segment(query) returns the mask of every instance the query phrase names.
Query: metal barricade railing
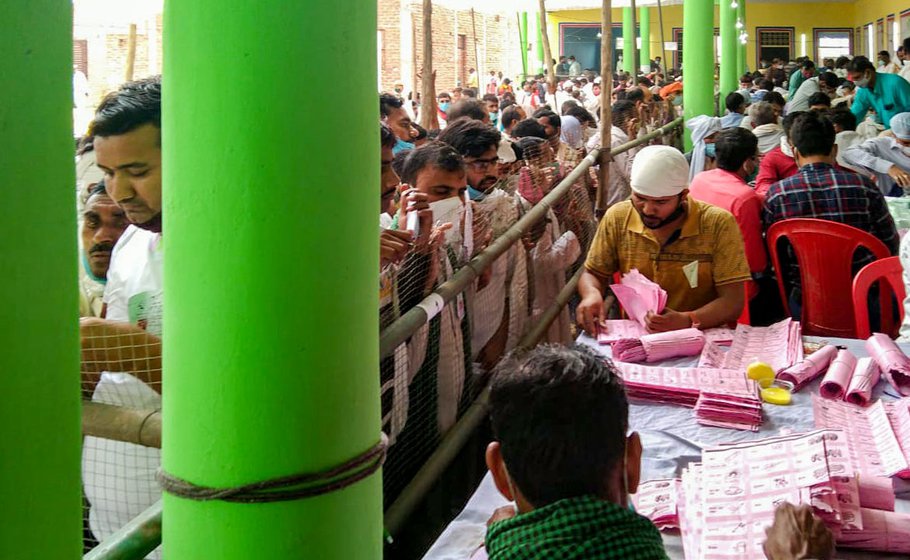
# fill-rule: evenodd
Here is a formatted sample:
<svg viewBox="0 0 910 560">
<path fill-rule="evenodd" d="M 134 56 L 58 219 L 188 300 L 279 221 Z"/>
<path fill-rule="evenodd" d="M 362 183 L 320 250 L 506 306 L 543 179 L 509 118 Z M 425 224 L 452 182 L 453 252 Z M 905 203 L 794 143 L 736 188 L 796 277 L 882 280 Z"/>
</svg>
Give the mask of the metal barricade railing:
<svg viewBox="0 0 910 560">
<path fill-rule="evenodd" d="M 587 155 L 577 167 L 511 227 L 416 306 L 410 309 L 380 333 L 380 358 L 389 356 L 432 318 L 425 309 L 441 308 L 440 299 L 446 305 L 462 292 L 540 220 L 544 219 L 553 205 L 569 192 L 571 186 L 599 160 L 602 150 L 596 149 Z M 476 399 L 444 437 L 437 448 L 385 513 L 385 528 L 394 535 L 400 529 L 434 482 L 458 454 L 488 413 L 489 382 Z M 161 412 L 157 410 L 142 410 L 83 401 L 83 434 L 159 448 L 161 444 Z M 161 543 L 161 504 L 160 500 L 85 556 L 85 560 L 134 560 L 142 558 Z M 518 343 L 518 348 L 530 348 L 537 344 L 575 292 L 584 267 L 579 267 L 556 298 Z M 684 119 L 679 118 L 648 134 L 610 150 L 608 157 L 627 151 L 661 137 L 682 125 Z"/>
</svg>

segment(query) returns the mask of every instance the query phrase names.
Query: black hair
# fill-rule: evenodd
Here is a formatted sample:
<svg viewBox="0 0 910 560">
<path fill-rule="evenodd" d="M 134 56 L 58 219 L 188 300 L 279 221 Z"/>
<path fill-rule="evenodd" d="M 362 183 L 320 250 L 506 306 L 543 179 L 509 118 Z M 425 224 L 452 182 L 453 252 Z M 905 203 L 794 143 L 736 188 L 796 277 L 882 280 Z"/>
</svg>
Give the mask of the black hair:
<svg viewBox="0 0 910 560">
<path fill-rule="evenodd" d="M 756 155 L 758 144 L 758 138 L 750 131 L 741 127 L 732 127 L 721 130 L 717 135 L 715 140 L 716 162 L 718 168 L 733 172 L 738 171 L 748 159 Z"/>
<path fill-rule="evenodd" d="M 493 127 L 480 121 L 464 117 L 449 122 L 446 127 L 437 137 L 438 141 L 447 143 L 456 149 L 462 156 L 479 157 L 491 148 L 497 148 L 501 139 L 501 133 Z"/>
<path fill-rule="evenodd" d="M 832 72 L 823 72 L 819 77 L 819 82 L 823 82 L 829 87 L 833 89 L 837 88 L 839 84 L 840 80 L 837 75 Z"/>
<path fill-rule="evenodd" d="M 831 100 L 829 96 L 824 93 L 820 92 L 816 92 L 808 98 L 808 102 L 809 106 L 822 105 L 826 107 L 831 107 Z"/>
<path fill-rule="evenodd" d="M 850 58 L 846 56 L 841 56 L 836 59 L 835 66 L 838 69 L 843 68 L 850 62 Z"/>
<path fill-rule="evenodd" d="M 534 111 L 533 118 L 537 119 L 545 117 L 548 118 L 550 125 L 556 128 L 561 128 L 561 120 L 559 116 L 554 112 L 550 109 L 542 107 Z"/>
<path fill-rule="evenodd" d="M 408 156 L 413 150 L 404 150 L 394 155 L 391 166 L 394 171 L 400 178 L 403 172 L 405 162 Z"/>
<path fill-rule="evenodd" d="M 576 104 L 575 106 L 568 109 L 565 114 L 571 116 L 575 117 L 578 121 L 584 125 L 589 124 L 596 124 L 596 118 L 586 109 Z"/>
<path fill-rule="evenodd" d="M 500 111 L 503 111 L 509 107 L 515 105 L 517 105 L 515 101 L 513 99 L 503 98 L 503 99 L 499 104 Z"/>
<path fill-rule="evenodd" d="M 564 101 L 560 108 L 560 116 L 564 116 L 568 114 L 568 110 L 573 106 L 578 106 L 578 103 L 573 99 L 569 99 Z"/>
<path fill-rule="evenodd" d="M 829 114 L 829 117 L 833 125 L 838 125 L 844 131 L 855 131 L 857 126 L 857 120 L 855 115 L 849 109 L 836 109 Z"/>
<path fill-rule="evenodd" d="M 831 121 L 825 116 L 811 112 L 806 112 L 796 118 L 792 125 L 789 137 L 791 145 L 798 150 L 801 156 L 828 156 L 832 151 L 835 141 L 835 133 Z"/>
<path fill-rule="evenodd" d="M 766 78 L 761 78 L 763 79 L 758 80 L 758 85 L 759 89 L 768 91 L 768 92 L 772 91 L 774 86 L 772 81 Z"/>
<path fill-rule="evenodd" d="M 503 111 L 500 117 L 500 123 L 503 128 L 508 128 L 512 123 L 520 120 L 521 115 L 518 106 L 510 106 Z"/>
<path fill-rule="evenodd" d="M 816 66 L 814 62 L 807 58 L 802 62 L 801 67 L 803 69 L 810 70 L 814 70 Z"/>
<path fill-rule="evenodd" d="M 391 148 L 395 146 L 397 139 L 393 131 L 385 123 L 380 123 L 380 131 L 381 143 L 382 147 Z"/>
<path fill-rule="evenodd" d="M 731 92 L 726 96 L 725 101 L 725 106 L 731 113 L 735 112 L 745 104 L 745 99 L 740 93 L 736 92 Z"/>
<path fill-rule="evenodd" d="M 445 97 L 449 99 L 451 99 L 451 93 L 450 95 L 447 91 L 443 91 L 437 94 L 437 100 L 441 97 Z"/>
<path fill-rule="evenodd" d="M 592 494 L 604 499 L 609 496 L 614 472 L 623 464 L 628 426 L 628 402 L 620 376 L 613 365 L 589 349 L 578 346 L 571 348 L 555 345 L 540 345 L 522 356 L 506 358 L 493 377 L 490 399 L 490 415 L 494 437 L 499 442 L 503 458 L 511 479 L 519 491 L 536 509 L 563 499 Z"/>
<path fill-rule="evenodd" d="M 494 102 L 498 104 L 499 102 L 499 98 L 494 94 L 484 94 L 482 98 L 483 103 L 484 102 Z"/>
<path fill-rule="evenodd" d="M 786 105 L 786 101 L 780 93 L 774 91 L 770 91 L 761 100 L 782 107 Z"/>
<path fill-rule="evenodd" d="M 625 99 L 634 102 L 640 101 L 644 103 L 645 97 L 644 91 L 638 87 L 634 87 L 626 91 L 626 95 Z"/>
<path fill-rule="evenodd" d="M 487 117 L 488 113 L 484 104 L 480 100 L 468 98 L 462 99 L 450 105 L 447 112 L 447 116 L 449 121 L 457 119 L 461 117 L 468 117 L 480 121 Z"/>
<path fill-rule="evenodd" d="M 106 190 L 106 181 L 102 178 L 99 182 L 92 186 L 86 199 L 86 201 L 93 196 L 98 195 L 102 195 L 109 196 Z"/>
<path fill-rule="evenodd" d="M 403 102 L 401 98 L 396 95 L 388 93 L 381 93 L 379 98 L 380 104 L 380 117 L 387 117 L 395 110 L 403 108 Z"/>
<path fill-rule="evenodd" d="M 878 56 L 884 56 L 888 58 L 890 61 L 890 55 L 889 51 L 885 50 L 882 50 L 878 52 Z"/>
<path fill-rule="evenodd" d="M 908 37 L 903 40 L 902 45 L 904 49 L 904 52 L 910 52 L 910 37 Z"/>
<path fill-rule="evenodd" d="M 611 124 L 619 128 L 623 128 L 630 119 L 636 116 L 635 104 L 631 101 L 627 100 L 618 100 L 612 105 L 611 118 Z"/>
<path fill-rule="evenodd" d="M 805 113 L 805 111 L 796 111 L 794 112 L 789 112 L 783 119 L 781 124 L 785 134 L 789 139 L 789 134 L 793 124 L 797 117 Z"/>
<path fill-rule="evenodd" d="M 418 124 L 412 123 L 413 128 L 417 131 L 417 135 L 414 139 L 415 141 L 427 138 L 428 134 L 427 130 Z"/>
<path fill-rule="evenodd" d="M 476 100 L 477 94 L 477 90 L 473 88 L 464 88 L 462 91 L 463 96 L 469 98 L 475 98 Z"/>
<path fill-rule="evenodd" d="M 857 56 L 845 67 L 849 73 L 862 73 L 868 70 L 875 71 L 875 66 L 871 63 L 869 59 L 864 56 Z"/>
<path fill-rule="evenodd" d="M 443 171 L 452 172 L 464 170 L 464 161 L 461 155 L 449 144 L 436 140 L 432 140 L 421 146 L 409 151 L 401 169 L 400 176 L 403 182 L 408 183 L 414 186 L 418 173 L 429 166 L 434 166 Z"/>
<path fill-rule="evenodd" d="M 741 82 L 753 83 L 754 80 L 752 75 L 748 73 L 742 75 L 739 80 Z"/>
<path fill-rule="evenodd" d="M 125 83 L 117 90 L 106 95 L 99 105 L 89 129 L 91 137 L 99 137 L 113 136 L 125 134 L 145 124 L 151 124 L 160 130 L 161 126 L 161 84 L 160 75 Z"/>
<path fill-rule="evenodd" d="M 546 140 L 547 138 L 545 127 L 534 118 L 527 118 L 517 123 L 512 131 L 512 136 L 516 138 L 533 137 Z"/>
</svg>

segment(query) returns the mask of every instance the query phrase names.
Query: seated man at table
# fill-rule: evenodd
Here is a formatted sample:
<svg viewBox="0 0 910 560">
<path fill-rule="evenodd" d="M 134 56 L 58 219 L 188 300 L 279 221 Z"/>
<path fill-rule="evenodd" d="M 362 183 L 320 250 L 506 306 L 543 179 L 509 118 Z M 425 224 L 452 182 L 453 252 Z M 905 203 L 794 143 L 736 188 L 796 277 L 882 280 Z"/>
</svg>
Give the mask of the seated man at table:
<svg viewBox="0 0 910 560">
<path fill-rule="evenodd" d="M 636 155 L 630 174 L 631 199 L 612 206 L 601 221 L 589 251 L 578 287 L 581 300 L 576 311 L 577 322 L 589 333 L 595 334 L 597 323 L 605 318 L 603 295 L 615 272 L 625 273 L 635 268 L 668 292 L 667 309 L 661 314 L 649 314 L 645 325 L 652 333 L 692 327 L 710 328 L 736 321 L 744 306 L 744 283 L 751 279 L 742 236 L 734 218 L 728 211 L 688 197 L 688 165 L 679 150 L 666 146 L 647 146 Z"/>
<path fill-rule="evenodd" d="M 638 433 L 627 434 L 629 407 L 620 377 L 614 368 L 590 350 L 543 344 L 518 359 L 506 360 L 494 377 L 491 395 L 491 420 L 495 439 L 487 448 L 486 461 L 500 494 L 517 504 L 517 516 L 514 509 L 499 510 L 487 530 L 485 545 L 489 560 L 513 560 L 530 558 L 666 560 L 661 535 L 651 521 L 630 509 L 630 494 L 637 492 L 640 474 L 642 447 Z"/>
</svg>

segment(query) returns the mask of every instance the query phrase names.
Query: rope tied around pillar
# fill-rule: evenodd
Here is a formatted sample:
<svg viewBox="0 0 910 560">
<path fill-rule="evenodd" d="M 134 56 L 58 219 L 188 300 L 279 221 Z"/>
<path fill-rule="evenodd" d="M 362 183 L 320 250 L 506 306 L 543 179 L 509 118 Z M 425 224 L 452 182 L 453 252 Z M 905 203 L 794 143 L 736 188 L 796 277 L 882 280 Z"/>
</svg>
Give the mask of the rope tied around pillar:
<svg viewBox="0 0 910 560">
<path fill-rule="evenodd" d="M 382 432 L 380 441 L 365 452 L 344 463 L 319 472 L 291 475 L 229 488 L 214 488 L 197 485 L 168 473 L 161 469 L 157 471 L 156 476 L 162 490 L 172 495 L 198 501 L 220 500 L 229 502 L 250 503 L 264 503 L 294 500 L 313 497 L 344 489 L 364 479 L 378 471 L 385 461 L 388 445 L 388 437 Z"/>
</svg>

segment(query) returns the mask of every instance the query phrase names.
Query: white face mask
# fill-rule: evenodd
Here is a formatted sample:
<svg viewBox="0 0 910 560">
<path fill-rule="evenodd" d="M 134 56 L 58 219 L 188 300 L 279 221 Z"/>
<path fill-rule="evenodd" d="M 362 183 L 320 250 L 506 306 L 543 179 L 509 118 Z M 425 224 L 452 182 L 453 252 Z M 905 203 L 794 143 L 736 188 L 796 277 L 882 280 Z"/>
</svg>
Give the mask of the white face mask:
<svg viewBox="0 0 910 560">
<path fill-rule="evenodd" d="M 464 206 L 461 199 L 457 197 L 453 197 L 430 203 L 429 206 L 433 213 L 433 223 L 451 223 L 452 227 L 445 232 L 446 244 L 453 245 L 461 240 L 462 215 L 464 212 Z"/>
</svg>

